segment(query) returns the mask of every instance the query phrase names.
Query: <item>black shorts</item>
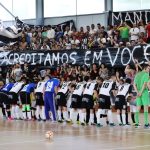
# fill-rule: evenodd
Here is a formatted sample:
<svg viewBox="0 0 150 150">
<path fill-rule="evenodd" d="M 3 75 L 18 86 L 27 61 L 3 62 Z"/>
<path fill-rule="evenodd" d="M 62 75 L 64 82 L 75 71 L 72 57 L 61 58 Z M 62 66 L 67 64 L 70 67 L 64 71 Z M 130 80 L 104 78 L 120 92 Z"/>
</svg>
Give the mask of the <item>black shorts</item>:
<svg viewBox="0 0 150 150">
<path fill-rule="evenodd" d="M 4 104 L 3 103 L 7 105 L 10 105 L 10 98 L 7 92 L 0 92 L 0 104 Z"/>
<path fill-rule="evenodd" d="M 125 97 L 126 96 L 119 95 L 117 97 L 116 95 L 115 104 L 115 109 L 121 109 L 119 110 L 126 109 L 127 103 Z"/>
<path fill-rule="evenodd" d="M 35 95 L 36 101 L 36 105 L 40 106 L 44 106 L 43 93 L 39 92 L 36 92 Z"/>
<path fill-rule="evenodd" d="M 85 94 L 84 96 L 83 94 L 82 103 L 81 107 L 84 108 L 89 109 L 93 109 L 94 104 L 93 97 L 92 95 Z"/>
<path fill-rule="evenodd" d="M 78 95 L 74 94 L 73 94 L 71 98 L 71 108 L 81 108 L 82 104 L 82 97 Z"/>
<path fill-rule="evenodd" d="M 14 92 L 9 92 L 10 99 L 10 103 L 13 105 L 16 105 L 19 100 L 18 99 L 18 94 Z"/>
<path fill-rule="evenodd" d="M 99 97 L 98 104 L 99 102 L 99 107 L 102 109 L 111 109 L 111 105 L 110 96 L 102 95 L 100 95 Z"/>
<path fill-rule="evenodd" d="M 30 93 L 22 92 L 20 92 L 20 98 L 23 105 L 27 104 L 31 104 L 31 102 Z"/>
<path fill-rule="evenodd" d="M 59 92 L 56 97 L 58 107 L 59 106 L 66 107 L 67 106 L 67 102 L 66 98 L 67 98 L 65 94 L 61 92 Z"/>
</svg>

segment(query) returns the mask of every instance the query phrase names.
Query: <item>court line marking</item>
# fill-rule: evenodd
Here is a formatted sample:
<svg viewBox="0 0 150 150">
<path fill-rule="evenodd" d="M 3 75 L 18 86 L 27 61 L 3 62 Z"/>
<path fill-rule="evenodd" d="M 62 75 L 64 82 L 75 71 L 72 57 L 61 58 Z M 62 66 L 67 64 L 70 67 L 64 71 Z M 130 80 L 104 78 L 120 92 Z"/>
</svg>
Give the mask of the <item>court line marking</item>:
<svg viewBox="0 0 150 150">
<path fill-rule="evenodd" d="M 126 147 L 116 148 L 110 149 L 113 150 L 120 150 L 121 149 L 122 150 L 133 149 L 137 148 L 150 147 L 150 145 L 140 145 L 142 146 L 138 145 L 140 146 L 136 146 Z"/>
</svg>

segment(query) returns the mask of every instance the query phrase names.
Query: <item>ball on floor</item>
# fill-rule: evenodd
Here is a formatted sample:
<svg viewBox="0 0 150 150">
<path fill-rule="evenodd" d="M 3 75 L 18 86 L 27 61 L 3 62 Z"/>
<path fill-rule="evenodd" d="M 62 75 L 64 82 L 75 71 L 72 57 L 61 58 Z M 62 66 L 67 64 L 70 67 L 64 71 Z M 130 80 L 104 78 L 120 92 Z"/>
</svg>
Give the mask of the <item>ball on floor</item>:
<svg viewBox="0 0 150 150">
<path fill-rule="evenodd" d="M 54 135 L 52 131 L 47 131 L 45 135 L 45 138 L 50 140 L 51 139 L 53 138 L 53 134 Z"/>
</svg>

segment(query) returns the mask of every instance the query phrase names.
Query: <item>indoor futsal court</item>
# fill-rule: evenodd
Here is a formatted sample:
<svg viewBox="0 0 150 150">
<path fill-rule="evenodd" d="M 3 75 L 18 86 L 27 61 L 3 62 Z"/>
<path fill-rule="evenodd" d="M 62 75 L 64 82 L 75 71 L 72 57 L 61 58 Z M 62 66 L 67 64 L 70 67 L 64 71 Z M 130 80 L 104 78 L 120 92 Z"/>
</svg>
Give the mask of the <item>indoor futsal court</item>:
<svg viewBox="0 0 150 150">
<path fill-rule="evenodd" d="M 95 126 L 89 126 L 81 127 L 83 126 L 74 127 L 70 125 L 64 125 L 64 124 L 45 122 L 47 123 L 41 122 L 32 122 L 25 121 L 27 122 L 17 121 L 2 121 L 1 119 L 0 124 L 1 131 L 0 134 L 0 150 L 38 150 L 48 150 L 52 149 L 59 150 L 75 150 L 79 149 L 88 150 L 130 150 L 130 149 L 137 150 L 150 150 L 150 144 L 149 140 L 150 138 L 150 134 L 149 129 L 144 130 L 143 126 L 137 129 L 134 127 L 118 127 L 120 126 L 112 127 L 106 127 L 98 128 Z M 54 135 L 53 139 L 49 140 L 45 138 L 45 133 L 49 130 L 53 131 Z"/>
</svg>

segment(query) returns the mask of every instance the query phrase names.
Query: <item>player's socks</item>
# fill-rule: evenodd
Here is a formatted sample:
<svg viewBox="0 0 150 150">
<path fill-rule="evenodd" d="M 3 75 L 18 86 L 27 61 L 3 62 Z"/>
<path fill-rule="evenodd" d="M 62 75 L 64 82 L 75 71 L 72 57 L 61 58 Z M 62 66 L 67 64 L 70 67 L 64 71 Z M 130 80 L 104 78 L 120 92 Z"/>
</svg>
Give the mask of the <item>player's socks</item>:
<svg viewBox="0 0 150 150">
<path fill-rule="evenodd" d="M 12 106 L 11 111 L 11 117 L 15 119 L 16 118 L 15 111 L 15 106 Z"/>
<path fill-rule="evenodd" d="M 68 121 L 68 112 L 66 111 L 63 112 L 63 117 L 65 121 Z"/>
<path fill-rule="evenodd" d="M 90 113 L 90 124 L 93 125 L 94 123 L 94 114 L 92 113 Z"/>
<path fill-rule="evenodd" d="M 23 116 L 23 119 L 26 120 L 26 111 L 24 111 L 22 112 Z"/>
<path fill-rule="evenodd" d="M 82 110 L 80 110 L 78 111 L 79 115 L 79 122 L 81 122 Z"/>
<path fill-rule="evenodd" d="M 131 118 L 133 123 L 135 123 L 135 117 L 134 113 L 131 113 Z"/>
<path fill-rule="evenodd" d="M 19 106 L 17 106 L 19 105 L 15 106 L 15 113 L 16 119 L 20 119 L 19 110 Z"/>
<path fill-rule="evenodd" d="M 84 122 L 85 124 L 86 113 L 82 113 L 81 118 L 81 126 Z"/>
<path fill-rule="evenodd" d="M 122 120 L 124 126 L 126 123 L 126 115 L 124 114 L 122 114 Z"/>
<path fill-rule="evenodd" d="M 145 125 L 148 125 L 148 112 L 144 112 L 144 121 Z"/>
<path fill-rule="evenodd" d="M 45 121 L 46 120 L 45 111 L 45 107 L 43 105 L 40 113 L 40 115 L 43 121 L 44 120 Z"/>
<path fill-rule="evenodd" d="M 120 119 L 120 114 L 117 114 L 117 120 L 119 125 L 122 125 L 121 118 Z"/>
<path fill-rule="evenodd" d="M 5 107 L 4 109 L 2 106 L 2 111 L 3 117 L 6 117 Z"/>
<path fill-rule="evenodd" d="M 61 121 L 62 119 L 61 115 L 61 111 L 59 110 L 57 111 L 58 115 L 58 121 Z"/>
<path fill-rule="evenodd" d="M 110 110 L 108 110 L 108 119 L 111 125 L 112 123 L 113 125 L 112 113 L 112 111 Z"/>
<path fill-rule="evenodd" d="M 126 123 L 124 124 L 128 124 L 128 112 L 125 113 Z"/>
<path fill-rule="evenodd" d="M 135 120 L 136 124 L 139 124 L 139 112 L 136 112 L 135 115 Z"/>
<path fill-rule="evenodd" d="M 78 112 L 76 111 L 73 112 L 73 116 L 72 120 L 74 124 L 76 123 L 77 119 Z"/>
<path fill-rule="evenodd" d="M 40 111 L 40 106 L 37 106 L 36 109 L 36 119 L 38 120 L 39 119 Z"/>
<path fill-rule="evenodd" d="M 27 111 L 27 116 L 30 121 L 32 119 L 31 115 L 31 111 Z"/>
</svg>

